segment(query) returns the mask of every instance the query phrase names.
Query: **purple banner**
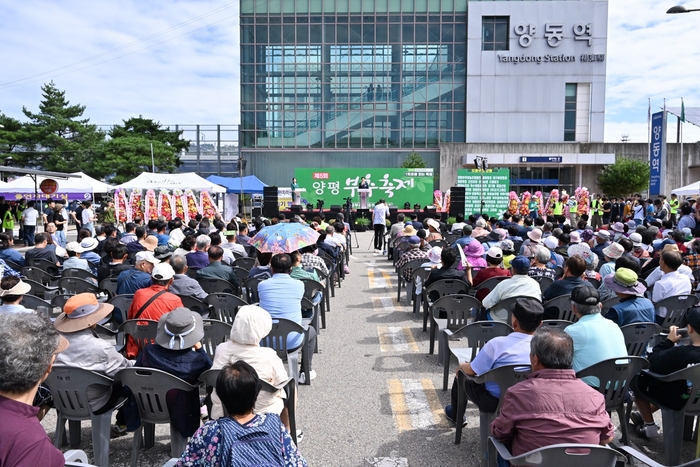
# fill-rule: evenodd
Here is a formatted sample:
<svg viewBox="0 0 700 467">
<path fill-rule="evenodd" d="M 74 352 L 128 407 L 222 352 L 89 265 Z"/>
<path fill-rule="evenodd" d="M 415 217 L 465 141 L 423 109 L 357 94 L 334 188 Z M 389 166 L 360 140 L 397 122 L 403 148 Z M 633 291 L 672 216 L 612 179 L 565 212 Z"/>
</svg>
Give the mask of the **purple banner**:
<svg viewBox="0 0 700 467">
<path fill-rule="evenodd" d="M 39 192 L 38 194 L 32 193 L 18 193 L 4 192 L 0 191 L 0 196 L 4 197 L 8 200 L 19 200 L 23 198 L 27 200 L 46 200 L 50 198 L 56 200 L 61 199 L 70 201 L 75 200 L 92 200 L 92 193 L 60 193 L 60 192 L 49 195 Z"/>
</svg>

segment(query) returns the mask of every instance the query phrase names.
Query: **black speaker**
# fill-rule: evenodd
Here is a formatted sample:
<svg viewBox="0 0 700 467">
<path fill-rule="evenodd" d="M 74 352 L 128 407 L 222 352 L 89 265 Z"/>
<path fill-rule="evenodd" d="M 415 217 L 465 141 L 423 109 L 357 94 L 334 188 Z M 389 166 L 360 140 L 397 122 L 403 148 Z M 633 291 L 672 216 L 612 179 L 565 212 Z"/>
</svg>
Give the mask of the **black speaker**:
<svg viewBox="0 0 700 467">
<path fill-rule="evenodd" d="M 332 212 L 333 212 L 337 213 L 342 212 L 342 206 L 340 205 L 331 205 L 330 210 Z"/>
<path fill-rule="evenodd" d="M 294 204 L 292 204 L 290 210 L 294 213 L 301 213 L 302 211 L 302 205 Z"/>
<path fill-rule="evenodd" d="M 278 196 L 278 187 L 264 187 L 263 190 L 263 195 L 266 196 Z"/>
<path fill-rule="evenodd" d="M 253 219 L 262 215 L 262 208 L 256 207 L 258 208 L 253 208 L 252 213 Z"/>
<path fill-rule="evenodd" d="M 425 206 L 424 208 L 424 212 L 435 213 L 437 210 L 435 206 Z"/>
<path fill-rule="evenodd" d="M 268 218 L 278 217 L 279 215 L 279 204 L 276 202 L 264 202 L 263 205 L 263 215 Z"/>
</svg>

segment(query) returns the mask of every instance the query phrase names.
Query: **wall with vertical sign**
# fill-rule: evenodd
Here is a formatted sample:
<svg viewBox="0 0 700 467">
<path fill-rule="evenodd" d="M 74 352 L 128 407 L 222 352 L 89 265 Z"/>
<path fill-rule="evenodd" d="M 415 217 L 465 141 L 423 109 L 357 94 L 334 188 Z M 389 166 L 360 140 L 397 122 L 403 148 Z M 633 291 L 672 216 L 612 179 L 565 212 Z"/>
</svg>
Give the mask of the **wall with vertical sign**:
<svg viewBox="0 0 700 467">
<path fill-rule="evenodd" d="M 651 139 L 649 151 L 650 171 L 650 178 L 649 193 L 651 197 L 665 193 L 665 179 L 666 137 L 666 115 L 665 110 L 652 115 L 651 128 Z"/>
</svg>

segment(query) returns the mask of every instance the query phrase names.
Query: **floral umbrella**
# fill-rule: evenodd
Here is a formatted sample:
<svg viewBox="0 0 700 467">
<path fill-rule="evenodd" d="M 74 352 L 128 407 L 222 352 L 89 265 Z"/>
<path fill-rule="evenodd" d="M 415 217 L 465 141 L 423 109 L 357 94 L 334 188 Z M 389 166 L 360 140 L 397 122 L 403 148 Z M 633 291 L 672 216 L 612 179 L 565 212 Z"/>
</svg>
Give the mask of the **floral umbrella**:
<svg viewBox="0 0 700 467">
<path fill-rule="evenodd" d="M 277 223 L 279 224 L 263 227 L 248 243 L 263 253 L 290 253 L 310 245 L 315 244 L 319 236 L 317 232 L 308 226 L 297 223 Z"/>
</svg>

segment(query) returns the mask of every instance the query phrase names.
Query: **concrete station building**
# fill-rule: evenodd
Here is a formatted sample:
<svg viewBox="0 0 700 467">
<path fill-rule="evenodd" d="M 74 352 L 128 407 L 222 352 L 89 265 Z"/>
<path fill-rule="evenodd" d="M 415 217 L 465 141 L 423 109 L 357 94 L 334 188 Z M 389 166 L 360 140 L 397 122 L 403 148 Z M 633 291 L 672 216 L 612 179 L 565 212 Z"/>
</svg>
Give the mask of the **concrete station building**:
<svg viewBox="0 0 700 467">
<path fill-rule="evenodd" d="M 295 167 L 397 167 L 411 150 L 419 153 L 440 175 L 440 188 L 444 190 L 456 184 L 456 169 L 473 166 L 475 156 L 486 156 L 491 167 L 508 167 L 511 171 L 511 188 L 517 191 L 563 189 L 570 191 L 583 184 L 595 192 L 596 173 L 620 154 L 642 159 L 647 157 L 646 145 L 603 144 L 607 53 L 608 0 L 521 1 L 409 0 L 241 0 L 241 121 L 239 141 L 250 172 L 264 174 L 266 183 L 288 186 Z M 672 167 L 674 148 L 668 145 L 669 171 Z"/>
</svg>

